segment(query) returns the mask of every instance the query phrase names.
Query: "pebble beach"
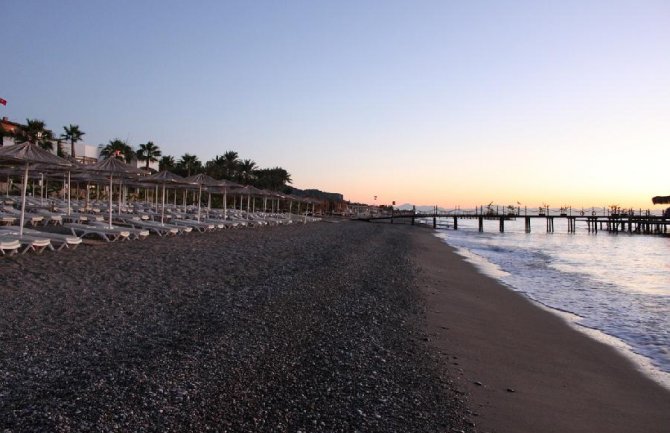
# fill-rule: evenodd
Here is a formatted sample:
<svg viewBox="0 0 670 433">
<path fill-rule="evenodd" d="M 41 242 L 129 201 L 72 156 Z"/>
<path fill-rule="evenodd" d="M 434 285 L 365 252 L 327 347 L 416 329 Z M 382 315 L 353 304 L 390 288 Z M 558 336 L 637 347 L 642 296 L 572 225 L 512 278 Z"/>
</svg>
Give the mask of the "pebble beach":
<svg viewBox="0 0 670 433">
<path fill-rule="evenodd" d="M 0 430 L 4 432 L 52 431 L 219 432 L 432 432 L 475 431 L 465 396 L 452 381 L 425 329 L 425 299 L 415 287 L 419 269 L 410 257 L 412 251 L 411 230 L 407 227 L 348 222 L 321 223 L 255 229 L 231 230 L 166 239 L 152 236 L 142 241 L 84 244 L 76 250 L 0 259 Z"/>
</svg>

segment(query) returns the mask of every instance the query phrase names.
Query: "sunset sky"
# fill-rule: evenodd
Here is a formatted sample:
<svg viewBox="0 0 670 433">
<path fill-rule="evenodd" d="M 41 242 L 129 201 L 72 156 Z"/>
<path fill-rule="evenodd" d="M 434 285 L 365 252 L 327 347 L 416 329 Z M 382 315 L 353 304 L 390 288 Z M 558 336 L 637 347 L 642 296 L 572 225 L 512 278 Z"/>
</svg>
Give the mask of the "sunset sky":
<svg viewBox="0 0 670 433">
<path fill-rule="evenodd" d="M 6 0 L 2 6 L 0 96 L 8 101 L 0 113 L 15 122 L 37 117 L 59 134 L 66 124 L 76 123 L 86 132 L 85 143 L 97 145 L 118 137 L 135 146 L 150 140 L 177 158 L 188 151 L 205 161 L 230 149 L 264 167 L 281 166 L 291 172 L 294 186 L 342 193 L 347 200 L 384 204 L 391 202 L 470 207 L 486 203 L 588 207 L 613 204 L 650 208 L 652 195 L 670 195 L 670 2 L 664 1 L 313 1 L 68 1 Z"/>
</svg>

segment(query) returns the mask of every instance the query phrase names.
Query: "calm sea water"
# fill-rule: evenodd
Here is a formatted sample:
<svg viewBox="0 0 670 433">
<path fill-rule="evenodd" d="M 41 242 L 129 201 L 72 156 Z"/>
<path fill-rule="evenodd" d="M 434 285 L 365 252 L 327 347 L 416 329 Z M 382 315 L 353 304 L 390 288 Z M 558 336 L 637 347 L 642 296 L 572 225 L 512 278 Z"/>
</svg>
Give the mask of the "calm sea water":
<svg viewBox="0 0 670 433">
<path fill-rule="evenodd" d="M 666 386 L 670 386 L 670 237 L 622 234 L 611 234 L 601 231 L 596 234 L 588 233 L 585 225 L 577 225 L 577 234 L 567 234 L 567 222 L 556 219 L 554 233 L 547 234 L 544 219 L 534 220 L 531 234 L 525 233 L 523 219 L 506 222 L 504 234 L 498 231 L 498 221 L 485 221 L 485 233 L 478 233 L 477 220 L 459 220 L 459 230 L 439 230 L 437 235 L 486 273 L 541 304 L 562 314 L 587 333 L 616 346 L 628 355 L 647 373 Z"/>
</svg>

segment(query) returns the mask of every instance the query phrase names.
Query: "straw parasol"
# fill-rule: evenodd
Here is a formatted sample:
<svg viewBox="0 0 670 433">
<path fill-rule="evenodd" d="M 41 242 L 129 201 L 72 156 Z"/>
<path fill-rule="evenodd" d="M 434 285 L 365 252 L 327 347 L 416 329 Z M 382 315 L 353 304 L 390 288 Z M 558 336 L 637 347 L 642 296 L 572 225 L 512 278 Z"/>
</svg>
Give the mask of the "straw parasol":
<svg viewBox="0 0 670 433">
<path fill-rule="evenodd" d="M 262 196 L 266 194 L 264 191 L 250 185 L 247 185 L 240 188 L 235 189 L 235 192 L 238 192 L 242 196 L 247 195 L 247 217 L 249 218 L 252 211 L 251 206 L 251 196 Z"/>
<path fill-rule="evenodd" d="M 201 202 L 202 186 L 219 186 L 221 182 L 203 173 L 199 173 L 185 178 L 186 181 L 193 184 L 197 184 L 199 186 L 198 199 L 198 209 L 197 220 L 200 221 L 201 211 Z M 210 204 L 211 202 L 211 193 L 210 195 Z"/>
<path fill-rule="evenodd" d="M 27 142 L 21 144 L 10 146 L 0 148 L 0 160 L 11 165 L 24 165 L 24 170 L 21 201 L 21 213 L 19 235 L 23 236 L 23 227 L 25 220 L 25 207 L 27 187 L 28 176 L 31 164 L 44 164 L 53 166 L 68 167 L 72 165 L 70 162 L 51 153 L 43 149 L 37 144 Z"/>
<path fill-rule="evenodd" d="M 166 184 L 172 184 L 174 185 L 179 184 L 183 185 L 188 184 L 192 184 L 192 182 L 188 182 L 186 179 L 171 172 L 165 170 L 160 172 L 153 174 L 142 179 L 141 182 L 151 183 L 158 184 L 162 184 L 162 196 L 161 219 L 161 225 L 165 224 L 164 223 L 165 207 L 165 194 Z"/>
<path fill-rule="evenodd" d="M 136 175 L 143 174 L 144 172 L 114 157 L 109 157 L 109 158 L 102 160 L 90 165 L 83 165 L 81 168 L 86 171 L 90 171 L 109 174 L 110 189 L 109 200 L 109 214 L 108 216 L 109 228 L 112 228 L 112 187 L 114 174 L 120 175 Z"/>
<path fill-rule="evenodd" d="M 242 188 L 243 186 L 237 183 L 227 180 L 223 179 L 218 181 L 219 182 L 217 186 L 223 189 L 223 197 L 224 215 L 224 219 L 227 219 L 227 192 L 230 190 Z"/>
</svg>

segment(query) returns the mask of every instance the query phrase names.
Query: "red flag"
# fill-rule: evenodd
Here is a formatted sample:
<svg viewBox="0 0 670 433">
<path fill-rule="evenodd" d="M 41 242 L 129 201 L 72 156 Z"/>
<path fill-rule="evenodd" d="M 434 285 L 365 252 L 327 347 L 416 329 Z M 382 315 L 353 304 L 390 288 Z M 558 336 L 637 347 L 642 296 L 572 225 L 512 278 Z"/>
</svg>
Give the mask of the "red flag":
<svg viewBox="0 0 670 433">
<path fill-rule="evenodd" d="M 1 105 L 5 106 L 7 105 L 7 101 L 5 99 L 1 98 L 0 99 L 0 104 L 3 104 Z"/>
</svg>

